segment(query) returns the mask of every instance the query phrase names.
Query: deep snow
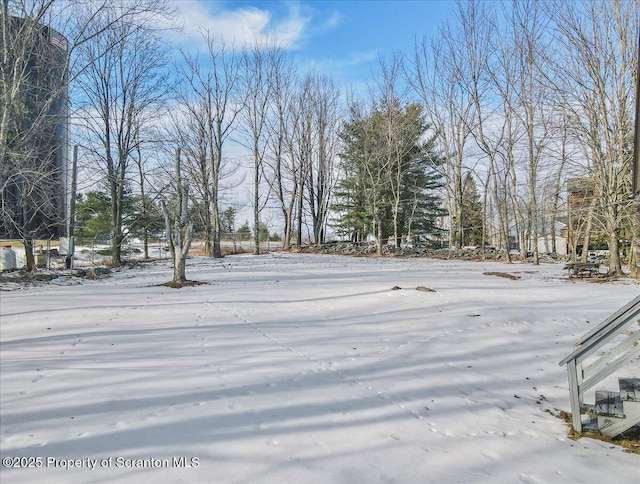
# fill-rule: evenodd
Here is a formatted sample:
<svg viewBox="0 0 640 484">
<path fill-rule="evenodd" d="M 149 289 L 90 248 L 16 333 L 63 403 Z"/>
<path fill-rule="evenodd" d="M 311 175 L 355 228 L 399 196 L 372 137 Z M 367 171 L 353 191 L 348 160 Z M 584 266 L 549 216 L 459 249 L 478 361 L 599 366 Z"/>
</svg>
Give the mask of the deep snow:
<svg viewBox="0 0 640 484">
<path fill-rule="evenodd" d="M 199 257 L 188 260 L 187 277 L 207 284 L 177 290 L 157 285 L 172 278 L 168 261 L 149 264 L 96 281 L 63 278 L 42 286 L 25 288 L 8 283 L 0 290 L 1 411 L 0 447 L 3 459 L 18 456 L 39 468 L 1 468 L 1 483 L 187 482 L 234 483 L 539 483 L 640 482 L 640 456 L 624 453 L 621 448 L 593 439 L 569 440 L 565 423 L 552 415 L 557 409 L 570 411 L 566 370 L 557 363 L 572 350 L 573 341 L 638 294 L 638 282 L 629 281 L 601 284 L 568 280 L 562 264 L 532 265 L 414 259 L 370 258 L 276 253 L 260 256 L 230 256 L 221 261 Z M 625 376 L 640 377 L 637 360 L 624 369 Z M 482 272 L 507 272 L 521 277 L 515 281 Z M 416 291 L 416 286 L 427 286 L 437 292 Z M 136 469 L 135 464 L 167 466 Z"/>
</svg>

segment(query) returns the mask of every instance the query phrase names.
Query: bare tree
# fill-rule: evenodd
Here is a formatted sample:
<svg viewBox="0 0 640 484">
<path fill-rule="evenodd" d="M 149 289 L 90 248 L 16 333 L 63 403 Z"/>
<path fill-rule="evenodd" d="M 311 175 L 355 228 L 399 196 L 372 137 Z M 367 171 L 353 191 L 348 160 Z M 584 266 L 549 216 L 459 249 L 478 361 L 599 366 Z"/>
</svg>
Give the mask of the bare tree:
<svg viewBox="0 0 640 484">
<path fill-rule="evenodd" d="M 155 130 L 149 130 L 150 138 L 138 141 L 132 157 L 137 169 L 137 190 L 140 196 L 135 198 L 137 202 L 134 214 L 133 227 L 137 236 L 142 239 L 143 249 L 143 259 L 149 259 L 149 241 L 153 235 L 159 231 L 161 214 L 157 211 L 157 203 L 161 196 L 164 180 L 163 171 L 157 162 L 162 158 L 163 144 L 159 139 L 159 133 Z"/>
<path fill-rule="evenodd" d="M 174 139 L 182 148 L 183 160 L 182 164 L 190 183 L 191 188 L 190 193 L 193 203 L 193 209 L 197 217 L 197 224 L 203 232 L 205 254 L 211 255 L 213 250 L 213 224 L 211 220 L 211 200 L 212 196 L 211 179 L 211 147 L 208 136 L 206 108 L 202 103 L 192 99 L 191 87 L 184 85 L 178 85 L 176 96 L 178 104 L 177 108 L 171 115 L 166 131 L 168 139 Z"/>
<path fill-rule="evenodd" d="M 551 159 L 555 159 L 556 169 L 549 171 L 549 177 L 548 184 L 550 192 L 547 198 L 550 202 L 550 225 L 551 251 L 554 256 L 558 253 L 556 235 L 556 226 L 561 207 L 561 197 L 564 186 L 563 181 L 565 177 L 565 168 L 569 159 L 572 155 L 565 118 L 564 114 L 559 112 L 559 117 L 556 118 L 556 123 L 555 136 L 557 145 L 555 150 L 551 150 Z M 565 204 L 562 208 L 566 210 L 568 208 Z"/>
<path fill-rule="evenodd" d="M 210 256 L 222 257 L 220 241 L 221 237 L 220 222 L 220 180 L 224 176 L 223 149 L 225 143 L 231 134 L 237 127 L 237 118 L 244 106 L 241 96 L 241 60 L 232 49 L 228 50 L 223 43 L 219 43 L 207 32 L 201 33 L 207 45 L 207 57 L 203 66 L 198 57 L 184 56 L 186 66 L 180 70 L 186 84 L 183 92 L 182 101 L 191 116 L 195 116 L 195 122 L 197 130 L 195 134 L 200 144 L 198 159 L 201 167 L 201 175 L 208 171 L 209 181 L 206 189 L 210 212 L 207 218 L 211 228 Z M 209 164 L 206 168 L 202 166 L 203 161 Z"/>
<path fill-rule="evenodd" d="M 327 77 L 311 73 L 297 82 L 292 71 L 285 72 L 280 66 L 276 71 L 275 98 L 273 123 L 270 127 L 271 133 L 271 152 L 272 190 L 280 203 L 285 221 L 284 248 L 289 246 L 295 224 L 296 244 L 302 244 L 303 227 L 310 228 L 314 243 L 320 244 L 324 241 L 326 221 L 328 217 L 330 197 L 335 183 L 334 165 L 336 152 L 338 115 L 337 110 L 338 91 Z M 279 65 L 283 67 L 288 65 L 286 61 Z M 307 215 L 311 220 L 309 225 L 306 219 Z"/>
<path fill-rule="evenodd" d="M 501 114 L 501 103 L 493 88 L 492 63 L 496 53 L 496 14 L 493 8 L 485 2 L 476 1 L 458 2 L 458 14 L 465 41 L 462 45 L 468 65 L 470 75 L 460 81 L 466 82 L 467 89 L 472 95 L 475 116 L 470 125 L 471 133 L 483 156 L 478 159 L 486 163 L 479 163 L 475 170 L 477 176 L 482 182 L 483 189 L 482 200 L 482 232 L 481 237 L 483 258 L 485 255 L 485 244 L 489 237 L 489 209 L 492 201 L 495 206 L 499 200 L 498 193 L 495 189 L 497 185 L 496 172 L 500 157 L 499 148 L 503 143 L 507 118 Z M 508 248 L 508 241 L 506 237 L 498 243 L 503 247 Z M 505 250 L 501 253 L 506 261 L 510 260 L 509 251 Z M 508 230 L 498 231 L 507 235 Z M 494 199 L 490 199 L 492 192 Z"/>
<path fill-rule="evenodd" d="M 112 22 L 113 16 L 120 16 L 120 10 L 116 8 L 105 12 L 93 19 L 95 29 L 102 32 L 79 49 L 88 66 L 78 78 L 78 97 L 81 115 L 86 124 L 85 144 L 101 168 L 108 187 L 111 203 L 111 228 L 112 264 L 121 265 L 122 244 L 127 234 L 123 221 L 123 207 L 126 194 L 131 182 L 132 159 L 141 139 L 140 131 L 154 121 L 150 115 L 167 91 L 167 75 L 160 70 L 166 61 L 166 48 L 162 47 L 160 31 L 153 20 L 168 13 L 163 3 L 137 0 L 141 12 L 124 22 Z M 102 29 L 105 23 L 111 26 L 107 29 Z"/>
<path fill-rule="evenodd" d="M 475 117 L 473 92 L 467 90 L 467 81 L 472 74 L 468 70 L 474 66 L 469 62 L 460 46 L 466 44 L 465 33 L 458 25 L 447 22 L 439 28 L 438 39 L 430 45 L 426 37 L 414 46 L 411 80 L 413 86 L 426 109 L 432 125 L 435 127 L 445 159 L 445 171 L 451 228 L 450 235 L 450 243 L 454 243 L 457 248 L 461 248 L 462 238 L 462 190 L 465 161 L 471 134 L 471 126 Z"/>
<path fill-rule="evenodd" d="M 0 4 L 0 231 L 4 237 L 22 239 L 25 250 L 27 271 L 36 271 L 33 242 L 35 238 L 56 235 L 64 228 L 65 208 L 65 183 L 68 103 L 67 97 L 70 63 L 70 51 L 73 47 L 59 30 L 52 29 L 51 24 L 63 31 L 69 13 L 68 9 L 54 10 L 52 1 L 13 1 L 3 0 Z"/>
<path fill-rule="evenodd" d="M 330 196 L 334 185 L 334 158 L 337 139 L 337 115 L 336 106 L 338 91 L 328 78 L 310 72 L 301 80 L 288 108 L 290 114 L 288 128 L 286 132 L 286 151 L 289 160 L 288 173 L 290 178 L 292 207 L 295 203 L 296 243 L 301 245 L 303 228 L 311 228 L 314 242 L 319 245 L 324 239 L 324 230 L 328 213 Z M 311 217 L 311 223 L 307 223 L 307 216 Z"/>
<path fill-rule="evenodd" d="M 499 245 L 505 249 L 503 256 L 506 261 L 510 261 L 511 234 L 516 233 L 521 257 L 525 259 L 528 249 L 537 250 L 537 235 L 533 235 L 538 214 L 537 199 L 538 168 L 542 154 L 542 141 L 548 128 L 537 130 L 535 124 L 541 102 L 536 96 L 538 92 L 532 89 L 537 86 L 533 71 L 537 53 L 532 50 L 535 46 L 527 37 L 529 33 L 526 27 L 518 22 L 517 15 L 506 8 L 502 10 L 511 21 L 490 40 L 491 56 L 486 63 L 491 92 L 477 107 L 478 121 L 473 130 L 476 141 L 489 160 L 488 175 L 492 180 L 490 184 L 498 221 Z M 528 180 L 523 188 L 522 179 Z M 514 8 L 521 8 L 514 2 Z M 494 30 L 499 22 L 494 22 Z M 543 138 L 537 138 L 542 132 Z"/>
<path fill-rule="evenodd" d="M 287 147 L 290 163 L 291 182 L 293 186 L 292 193 L 292 200 L 295 205 L 296 237 L 296 245 L 302 245 L 302 235 L 304 208 L 304 193 L 309 174 L 311 170 L 313 152 L 315 148 L 315 133 L 313 127 L 313 77 L 309 73 L 302 81 L 289 106 L 292 114 L 290 129 L 287 134 Z"/>
<path fill-rule="evenodd" d="M 168 243 L 173 263 L 173 283 L 182 284 L 186 282 L 186 261 L 190 248 L 193 225 L 190 220 L 188 204 L 189 200 L 188 186 L 187 182 L 183 180 L 181 173 L 181 167 L 180 148 L 177 148 L 175 158 L 175 200 L 173 203 L 173 213 L 170 213 L 166 200 L 162 199 L 162 208 L 164 216 Z"/>
<path fill-rule="evenodd" d="M 313 236 L 316 244 L 321 244 L 325 242 L 325 232 L 327 220 L 329 216 L 330 202 L 336 181 L 335 158 L 336 160 L 339 139 L 337 135 L 339 122 L 341 118 L 338 106 L 339 91 L 330 78 L 321 75 L 313 76 L 312 101 L 312 113 L 315 133 L 316 147 L 313 152 L 312 163 L 309 170 L 307 184 L 308 201 L 313 227 Z"/>
<path fill-rule="evenodd" d="M 242 57 L 245 104 L 245 108 L 240 115 L 245 147 L 250 151 L 252 159 L 253 191 L 254 239 L 254 254 L 260 254 L 260 233 L 258 229 L 261 225 L 260 214 L 268 200 L 268 196 L 261 195 L 261 187 L 263 183 L 266 157 L 269 143 L 268 118 L 270 111 L 270 100 L 273 88 L 273 74 L 275 63 L 281 55 L 279 48 L 274 45 L 265 47 L 257 44 L 249 49 L 245 49 Z"/>
<path fill-rule="evenodd" d="M 547 26 L 548 20 L 545 16 L 539 3 L 534 1 L 514 1 L 506 16 L 510 41 L 514 49 L 515 59 L 513 76 L 515 76 L 514 104 L 511 108 L 518 119 L 523 131 L 523 146 L 519 150 L 524 161 L 524 177 L 527 182 L 526 208 L 528 235 L 520 240 L 529 244 L 532 251 L 534 264 L 539 264 L 538 243 L 539 199 L 538 192 L 541 166 L 547 153 L 547 147 L 551 133 L 551 101 L 546 84 L 546 79 L 549 70 L 545 62 L 545 55 L 550 55 L 552 44 Z"/>
<path fill-rule="evenodd" d="M 494 207 L 497 219 L 499 244 L 504 249 L 503 258 L 510 262 L 509 249 L 511 232 L 514 225 L 519 237 L 522 252 L 526 251 L 525 241 L 529 222 L 526 216 L 531 210 L 524 202 L 519 189 L 517 163 L 521 151 L 522 125 L 517 108 L 517 97 L 521 86 L 517 85 L 516 70 L 518 57 L 513 43 L 498 38 L 498 23 L 492 6 L 480 1 L 462 1 L 457 3 L 456 24 L 447 23 L 440 29 L 439 40 L 428 48 L 426 38 L 414 48 L 413 62 L 409 79 L 425 104 L 440 137 L 441 145 L 447 160 L 446 171 L 451 227 L 451 241 L 459 249 L 463 239 L 463 175 L 466 170 L 473 170 L 483 181 L 483 246 L 488 234 L 489 207 Z M 473 149 L 472 137 L 481 153 Z"/>
<path fill-rule="evenodd" d="M 588 156 L 589 176 L 593 178 L 597 211 L 597 218 L 608 237 L 609 257 L 609 273 L 622 274 L 619 239 L 621 226 L 626 219 L 626 208 L 630 191 L 630 158 L 633 128 L 633 92 L 638 32 L 637 14 L 640 7 L 638 0 L 626 1 L 613 0 L 580 4 L 569 1 L 559 0 L 552 5 L 555 23 L 556 41 L 564 50 L 557 67 L 559 88 L 566 92 L 568 102 L 566 107 L 571 119 L 570 128 L 583 145 Z"/>
<path fill-rule="evenodd" d="M 393 221 L 393 242 L 397 249 L 401 246 L 401 236 L 402 230 L 400 226 L 401 204 L 404 193 L 405 165 L 401 162 L 409 151 L 414 147 L 413 140 L 405 135 L 412 127 L 405 124 L 406 119 L 398 115 L 398 111 L 405 98 L 406 89 L 400 84 L 403 67 L 401 57 L 397 53 L 387 62 L 383 59 L 379 60 L 380 72 L 376 79 L 383 125 L 382 133 L 384 141 L 382 154 L 385 158 L 385 166 L 390 182 L 391 198 L 391 209 Z"/>
<path fill-rule="evenodd" d="M 65 210 L 64 189 L 67 167 L 66 152 L 67 148 L 68 86 L 92 64 L 79 51 L 117 24 L 149 10 L 147 2 L 139 1 L 116 4 L 111 1 L 78 0 L 73 2 L 55 2 L 51 0 L 2 0 L 0 7 L 1 43 L 0 76 L 0 157 L 3 167 L 1 186 L 3 227 L 9 227 L 24 240 L 28 269 L 34 269 L 32 239 L 37 236 L 54 234 L 64 227 Z M 50 148 L 51 138 L 55 139 L 55 148 Z M 101 57 L 107 54 L 106 50 L 95 54 Z"/>
<path fill-rule="evenodd" d="M 294 66 L 290 58 L 282 51 L 273 58 L 273 68 L 271 72 L 272 99 L 271 104 L 272 113 L 268 120 L 269 144 L 270 157 L 265 161 L 268 173 L 266 179 L 278 202 L 284 220 L 283 237 L 283 248 L 289 249 L 293 232 L 294 206 L 296 196 L 294 184 L 293 190 L 288 182 L 290 170 L 287 139 L 291 130 L 291 124 L 292 112 L 289 108 L 296 86 L 297 78 Z"/>
</svg>

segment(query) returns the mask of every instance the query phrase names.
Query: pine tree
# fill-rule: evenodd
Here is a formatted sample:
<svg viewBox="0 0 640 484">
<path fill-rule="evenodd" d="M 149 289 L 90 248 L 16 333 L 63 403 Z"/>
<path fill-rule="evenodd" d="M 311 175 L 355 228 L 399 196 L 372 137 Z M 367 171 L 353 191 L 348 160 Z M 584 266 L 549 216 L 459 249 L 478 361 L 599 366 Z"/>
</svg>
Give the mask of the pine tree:
<svg viewBox="0 0 640 484">
<path fill-rule="evenodd" d="M 482 204 L 480 195 L 478 192 L 476 183 L 470 172 L 467 172 L 463 180 L 462 195 L 462 218 L 463 238 L 462 245 L 472 246 L 473 245 L 482 247 L 484 244 L 482 240 L 482 224 L 483 220 L 482 211 Z"/>
<path fill-rule="evenodd" d="M 244 224 L 240 227 L 238 229 L 236 232 L 236 237 L 237 235 L 238 240 L 245 241 L 252 239 L 251 238 L 252 232 L 247 219 Z"/>
<path fill-rule="evenodd" d="M 424 142 L 424 134 L 429 129 L 420 106 L 416 104 L 401 105 L 397 100 L 385 100 L 365 115 L 355 107 L 351 109 L 351 120 L 344 125 L 341 134 L 343 149 L 341 157 L 344 175 L 335 192 L 337 203 L 333 206 L 340 214 L 336 228 L 353 240 L 362 240 L 372 233 L 377 238 L 379 254 L 388 237 L 395 237 L 395 245 L 399 247 L 402 240 L 408 236 L 423 237 L 436 231 L 435 220 L 441 213 L 437 190 L 441 187 L 440 176 L 435 168 L 441 161 L 441 157 L 435 152 L 432 140 Z"/>
</svg>

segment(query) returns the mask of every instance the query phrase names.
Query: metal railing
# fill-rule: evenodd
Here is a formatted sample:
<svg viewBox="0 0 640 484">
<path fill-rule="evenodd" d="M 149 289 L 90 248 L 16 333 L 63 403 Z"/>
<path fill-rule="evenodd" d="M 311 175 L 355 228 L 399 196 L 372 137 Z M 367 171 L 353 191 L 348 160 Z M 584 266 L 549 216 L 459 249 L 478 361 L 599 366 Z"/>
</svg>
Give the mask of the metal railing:
<svg viewBox="0 0 640 484">
<path fill-rule="evenodd" d="M 576 341 L 574 351 L 558 363 L 562 366 L 566 364 L 568 374 L 572 420 L 572 425 L 575 431 L 582 432 L 581 412 L 584 406 L 584 393 L 634 358 L 640 356 L 640 329 L 632 330 L 627 329 L 640 319 L 640 295 L 619 310 L 610 316 L 599 325 Z M 606 352 L 587 364 L 585 360 L 593 355 L 617 337 L 621 340 L 616 342 Z"/>
</svg>

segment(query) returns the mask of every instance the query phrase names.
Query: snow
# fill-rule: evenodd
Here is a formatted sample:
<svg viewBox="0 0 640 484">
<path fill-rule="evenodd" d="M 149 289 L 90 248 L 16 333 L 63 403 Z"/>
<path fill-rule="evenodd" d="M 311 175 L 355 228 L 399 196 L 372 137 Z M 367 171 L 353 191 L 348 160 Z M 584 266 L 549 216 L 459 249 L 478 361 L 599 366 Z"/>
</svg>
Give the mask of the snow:
<svg viewBox="0 0 640 484">
<path fill-rule="evenodd" d="M 187 278 L 207 283 L 177 290 L 158 285 L 171 279 L 169 261 L 145 264 L 96 281 L 68 277 L 35 287 L 6 286 L 1 288 L 1 457 L 32 457 L 19 463 L 37 467 L 1 469 L 2 483 L 176 482 L 255 483 L 532 483 L 637 482 L 640 477 L 640 456 L 626 453 L 619 447 L 592 439 L 569 440 L 565 423 L 551 414 L 570 410 L 566 370 L 557 363 L 571 351 L 575 340 L 639 293 L 637 280 L 602 284 L 568 280 L 560 262 L 536 265 L 420 259 L 366 258 L 304 254 L 276 253 L 259 256 L 231 256 L 220 260 L 194 257 L 187 262 Z M 483 272 L 506 272 L 520 277 L 512 280 Z M 625 371 L 640 377 L 637 360 Z M 417 286 L 432 288 L 435 292 L 416 291 Z"/>
</svg>

